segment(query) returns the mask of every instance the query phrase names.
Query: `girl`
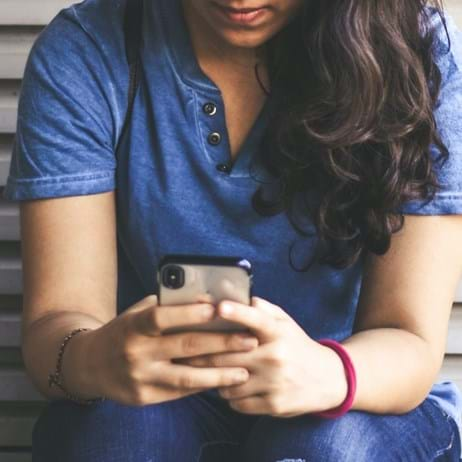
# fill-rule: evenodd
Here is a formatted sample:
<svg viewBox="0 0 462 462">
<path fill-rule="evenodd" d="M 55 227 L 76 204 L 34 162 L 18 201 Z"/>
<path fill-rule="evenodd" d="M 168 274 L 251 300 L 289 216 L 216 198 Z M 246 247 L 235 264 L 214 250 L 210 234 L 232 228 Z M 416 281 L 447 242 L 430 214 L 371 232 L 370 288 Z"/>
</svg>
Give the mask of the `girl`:
<svg viewBox="0 0 462 462">
<path fill-rule="evenodd" d="M 49 402 L 33 428 L 33 461 L 192 461 L 455 461 L 459 459 L 462 394 L 453 382 L 435 382 L 444 356 L 449 315 L 462 268 L 462 37 L 451 18 L 444 15 L 440 5 L 418 0 L 238 0 L 145 0 L 142 11 L 139 84 L 127 132 L 122 131 L 128 106 L 129 69 L 125 59 L 123 20 L 127 0 L 85 0 L 60 11 L 39 36 L 29 56 L 22 84 L 12 164 L 4 197 L 21 202 L 21 233 L 24 276 L 23 355 L 28 374 Z M 241 256 L 251 261 L 255 274 L 252 307 L 231 302 L 158 306 L 155 272 L 160 256 L 170 253 Z M 248 327 L 251 335 L 194 331 L 193 326 L 217 315 Z M 191 332 L 163 334 L 165 328 L 189 324 Z"/>
</svg>

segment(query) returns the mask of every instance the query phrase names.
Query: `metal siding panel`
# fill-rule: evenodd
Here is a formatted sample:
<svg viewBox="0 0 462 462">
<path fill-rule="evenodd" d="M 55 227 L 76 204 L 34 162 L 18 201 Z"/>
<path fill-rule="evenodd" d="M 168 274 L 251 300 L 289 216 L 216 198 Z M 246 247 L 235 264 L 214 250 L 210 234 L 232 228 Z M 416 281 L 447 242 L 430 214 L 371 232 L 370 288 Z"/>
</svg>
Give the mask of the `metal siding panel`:
<svg viewBox="0 0 462 462">
<path fill-rule="evenodd" d="M 11 156 L 13 144 L 14 136 L 13 134 L 0 134 L 0 187 L 4 187 L 6 183 L 11 161 Z"/>
<path fill-rule="evenodd" d="M 0 133 L 14 133 L 16 130 L 17 109 L 21 80 L 4 80 L 0 80 Z"/>
<path fill-rule="evenodd" d="M 462 281 L 461 279 L 457 288 L 455 298 L 455 302 L 462 303 Z"/>
<path fill-rule="evenodd" d="M 59 11 L 61 9 L 74 3 L 80 3 L 67 0 L 0 0 L 0 25 L 46 25 Z"/>
<path fill-rule="evenodd" d="M 0 461 L 3 462 L 32 462 L 32 458 L 30 450 L 29 451 L 25 450 L 22 450 L 14 453 L 10 452 L 3 452 L 0 448 Z"/>
<path fill-rule="evenodd" d="M 0 241 L 0 294 L 22 294 L 22 275 L 21 264 L 20 243 L 15 241 L 10 242 Z"/>
<path fill-rule="evenodd" d="M 0 198 L 0 241 L 16 241 L 20 239 L 19 207 L 19 204 L 16 202 L 10 201 Z M 0 194 L 2 190 L 0 187 Z"/>
<path fill-rule="evenodd" d="M 35 387 L 23 368 L 0 368 L 0 401 L 45 401 L 45 399 Z"/>
<path fill-rule="evenodd" d="M 0 61 L 2 64 L 0 67 L 0 79 L 19 79 L 23 77 L 26 61 L 32 46 L 42 28 L 37 26 L 19 27 L 4 26 L 0 28 Z"/>
<path fill-rule="evenodd" d="M 448 11 L 455 19 L 459 26 L 460 28 L 462 25 L 462 3 L 458 0 L 447 0 L 446 3 L 446 7 Z"/>
<path fill-rule="evenodd" d="M 31 447 L 31 438 L 33 426 L 43 408 L 46 404 L 46 400 L 42 402 L 32 403 L 14 402 L 0 403 L 0 448 L 5 447 Z"/>
<path fill-rule="evenodd" d="M 445 380 L 450 380 L 455 382 L 458 386 L 461 391 L 462 389 L 462 355 L 446 355 L 444 359 L 443 364 L 438 376 L 438 381 Z"/>
<path fill-rule="evenodd" d="M 5 347 L 19 347 L 21 340 L 20 332 L 21 328 L 21 322 L 20 320 L 21 316 L 21 312 L 4 312 L 0 311 L 0 348 Z"/>
<path fill-rule="evenodd" d="M 449 327 L 446 348 L 446 354 L 457 354 L 462 355 L 462 305 L 456 304 L 453 308 L 450 319 L 449 323 Z"/>
</svg>

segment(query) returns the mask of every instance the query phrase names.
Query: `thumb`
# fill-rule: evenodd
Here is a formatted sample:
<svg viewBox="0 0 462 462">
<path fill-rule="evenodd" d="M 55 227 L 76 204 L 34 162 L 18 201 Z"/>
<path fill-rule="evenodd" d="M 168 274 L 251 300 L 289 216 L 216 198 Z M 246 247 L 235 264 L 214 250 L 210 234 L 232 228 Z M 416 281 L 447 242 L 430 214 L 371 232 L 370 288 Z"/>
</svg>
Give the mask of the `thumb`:
<svg viewBox="0 0 462 462">
<path fill-rule="evenodd" d="M 158 298 L 156 294 L 150 294 L 129 307 L 125 311 L 133 313 L 136 312 L 142 311 L 148 308 L 149 307 L 154 307 L 158 305 Z"/>
<path fill-rule="evenodd" d="M 277 305 L 270 302 L 262 298 L 256 296 L 252 296 L 251 303 L 250 305 L 267 313 L 276 319 L 285 319 L 290 318 L 290 315 Z"/>
<path fill-rule="evenodd" d="M 158 306 L 158 298 L 156 294 L 150 294 L 129 307 L 124 311 L 123 315 L 126 314 L 129 325 L 129 330 L 144 335 L 153 335 L 152 324 L 153 320 L 155 317 L 154 309 Z"/>
</svg>

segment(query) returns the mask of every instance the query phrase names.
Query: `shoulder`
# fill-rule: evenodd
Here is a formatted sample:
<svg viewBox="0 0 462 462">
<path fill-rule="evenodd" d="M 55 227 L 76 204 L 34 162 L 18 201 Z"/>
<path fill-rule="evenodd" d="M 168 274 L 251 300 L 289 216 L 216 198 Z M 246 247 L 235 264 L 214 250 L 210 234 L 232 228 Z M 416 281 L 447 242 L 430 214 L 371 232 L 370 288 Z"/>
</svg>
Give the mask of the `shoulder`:
<svg viewBox="0 0 462 462">
<path fill-rule="evenodd" d="M 32 59 L 38 54 L 48 61 L 55 59 L 59 60 L 63 65 L 76 66 L 85 62 L 90 66 L 93 61 L 81 57 L 92 57 L 95 64 L 102 61 L 115 66 L 119 64 L 123 65 L 125 60 L 125 51 L 123 25 L 123 18 L 126 0 L 85 0 L 62 9 L 53 18 L 41 32 L 34 43 L 31 52 Z M 72 60 L 78 55 L 79 60 Z"/>
<path fill-rule="evenodd" d="M 126 106 L 126 95 L 129 78 L 129 71 L 126 59 L 123 25 L 125 0 L 85 0 L 60 10 L 40 33 L 34 43 L 28 57 L 22 81 L 19 108 L 23 117 L 30 107 L 60 107 L 60 116 L 75 114 L 78 106 L 82 111 L 89 112 L 98 120 L 105 120 L 112 117 L 115 125 L 111 130 L 115 140 L 120 131 Z"/>
<path fill-rule="evenodd" d="M 438 66 L 442 75 L 442 82 L 443 86 L 448 82 L 455 78 L 461 79 L 462 71 L 462 33 L 453 16 L 445 10 L 441 15 L 435 7 L 426 7 L 425 11 L 427 12 L 428 21 L 428 25 L 434 32 L 433 54 L 435 62 Z"/>
</svg>

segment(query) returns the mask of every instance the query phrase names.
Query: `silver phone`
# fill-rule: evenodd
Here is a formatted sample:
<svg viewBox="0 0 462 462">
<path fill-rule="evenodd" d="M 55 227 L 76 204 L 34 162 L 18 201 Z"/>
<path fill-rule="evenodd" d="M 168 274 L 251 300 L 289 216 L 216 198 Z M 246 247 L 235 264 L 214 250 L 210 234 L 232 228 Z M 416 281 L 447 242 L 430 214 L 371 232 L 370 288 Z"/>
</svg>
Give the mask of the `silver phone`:
<svg viewBox="0 0 462 462">
<path fill-rule="evenodd" d="M 240 257 L 169 254 L 162 257 L 159 262 L 157 271 L 158 293 L 158 305 L 177 305 L 206 302 L 216 305 L 223 299 L 232 300 L 250 306 L 252 293 L 253 277 L 251 263 L 247 260 Z M 240 324 L 220 318 L 216 318 L 201 324 L 180 326 L 163 331 L 166 333 L 190 331 L 194 330 L 203 331 L 219 331 L 248 332 L 247 328 Z"/>
</svg>

